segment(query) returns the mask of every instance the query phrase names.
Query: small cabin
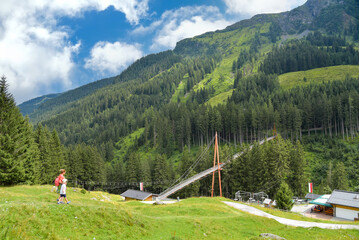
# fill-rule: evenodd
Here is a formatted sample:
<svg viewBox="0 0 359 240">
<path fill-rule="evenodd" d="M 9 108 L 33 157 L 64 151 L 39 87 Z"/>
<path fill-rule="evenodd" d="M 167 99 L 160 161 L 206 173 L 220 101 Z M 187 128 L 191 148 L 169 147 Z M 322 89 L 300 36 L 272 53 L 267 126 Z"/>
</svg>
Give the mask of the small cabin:
<svg viewBox="0 0 359 240">
<path fill-rule="evenodd" d="M 268 208 L 272 207 L 271 206 L 271 204 L 272 200 L 268 198 L 266 198 L 263 202 L 264 206 Z"/>
<path fill-rule="evenodd" d="M 352 192 L 340 190 L 334 190 L 331 195 L 332 196 L 328 199 L 328 203 L 330 203 L 334 208 L 334 216 L 336 217 L 354 221 L 359 221 L 359 192 Z"/>
<path fill-rule="evenodd" d="M 121 194 L 119 195 L 125 198 L 125 201 L 137 200 L 142 201 L 153 201 L 155 197 L 155 195 L 151 193 L 146 192 L 137 190 L 128 189 L 128 190 Z"/>
</svg>

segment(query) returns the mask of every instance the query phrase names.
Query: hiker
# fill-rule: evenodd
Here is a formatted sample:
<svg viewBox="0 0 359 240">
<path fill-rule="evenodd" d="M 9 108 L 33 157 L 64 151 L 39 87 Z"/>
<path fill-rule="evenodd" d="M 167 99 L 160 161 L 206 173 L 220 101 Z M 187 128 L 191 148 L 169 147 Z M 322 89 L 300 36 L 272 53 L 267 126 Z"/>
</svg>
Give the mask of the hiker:
<svg viewBox="0 0 359 240">
<path fill-rule="evenodd" d="M 60 169 L 60 174 L 55 180 L 55 187 L 57 183 L 57 186 L 58 186 L 57 193 L 59 193 L 61 188 L 62 182 L 64 178 L 65 173 L 66 175 L 66 170 L 64 169 Z M 57 182 L 56 181 L 57 179 Z"/>
<path fill-rule="evenodd" d="M 60 197 L 57 204 L 61 204 L 65 203 L 63 201 L 63 199 L 65 199 L 67 204 L 68 204 L 72 201 L 68 201 L 67 197 L 66 197 L 67 181 L 68 183 L 67 179 L 63 179 L 62 182 L 63 182 L 61 188 L 60 193 Z"/>
</svg>

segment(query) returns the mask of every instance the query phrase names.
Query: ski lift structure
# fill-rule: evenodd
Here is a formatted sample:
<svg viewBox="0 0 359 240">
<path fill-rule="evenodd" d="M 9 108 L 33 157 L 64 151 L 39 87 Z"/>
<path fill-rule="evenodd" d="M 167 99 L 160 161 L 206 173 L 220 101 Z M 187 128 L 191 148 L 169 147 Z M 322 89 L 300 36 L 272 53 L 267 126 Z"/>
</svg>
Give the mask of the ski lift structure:
<svg viewBox="0 0 359 240">
<path fill-rule="evenodd" d="M 240 190 L 236 192 L 235 195 L 235 199 L 233 200 L 238 201 L 244 202 L 252 199 L 252 193 L 250 192 L 248 192 Z"/>
<path fill-rule="evenodd" d="M 264 192 L 262 192 L 254 193 L 240 190 L 235 193 L 235 201 L 239 201 L 252 203 L 256 202 L 259 203 L 263 203 L 263 201 L 269 196 Z"/>
<path fill-rule="evenodd" d="M 255 193 L 254 192 L 253 197 L 255 200 L 256 201 L 262 203 L 263 203 L 263 202 L 267 197 L 268 199 L 268 194 L 267 194 L 264 192 L 257 192 L 259 193 Z"/>
</svg>

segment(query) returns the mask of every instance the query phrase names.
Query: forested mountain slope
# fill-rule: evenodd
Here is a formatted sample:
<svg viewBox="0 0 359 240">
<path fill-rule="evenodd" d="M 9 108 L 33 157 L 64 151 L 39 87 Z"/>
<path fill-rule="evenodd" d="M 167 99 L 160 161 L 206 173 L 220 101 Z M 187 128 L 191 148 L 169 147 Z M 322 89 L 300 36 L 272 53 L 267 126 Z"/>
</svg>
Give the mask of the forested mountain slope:
<svg viewBox="0 0 359 240">
<path fill-rule="evenodd" d="M 35 111 L 35 109 L 42 105 L 45 102 L 53 98 L 55 98 L 59 96 L 59 94 L 49 94 L 47 95 L 46 95 L 32 99 L 21 104 L 19 106 L 23 115 L 28 115 Z"/>
<path fill-rule="evenodd" d="M 278 181 L 285 179 L 292 182 L 293 191 L 303 195 L 303 183 L 307 181 L 311 174 L 303 169 L 303 174 L 296 179 L 287 178 L 296 168 L 294 162 L 299 161 L 301 168 L 306 169 L 302 154 L 280 152 L 301 147 L 294 141 L 301 140 L 303 135 L 318 133 L 346 140 L 354 139 L 359 129 L 359 81 L 356 74 L 328 75 L 328 81 L 313 80 L 288 88 L 278 79 L 278 75 L 302 71 L 320 71 L 319 68 L 341 66 L 348 69 L 359 65 L 359 53 L 357 49 L 359 37 L 359 6 L 356 0 L 310 0 L 302 6 L 285 13 L 258 15 L 230 26 L 223 30 L 204 34 L 193 38 L 180 41 L 174 50 L 150 55 L 138 60 L 118 76 L 93 85 L 88 85 L 63 94 L 42 104 L 29 115 L 31 121 L 45 125 L 50 129 L 56 129 L 63 144 L 72 147 L 78 144 L 95 145 L 107 164 L 107 179 L 124 179 L 129 182 L 150 181 L 158 179 L 172 179 L 187 169 L 196 153 L 192 151 L 191 158 L 184 153 L 192 149 L 198 152 L 210 142 L 215 132 L 220 134 L 222 141 L 234 146 L 230 151 L 246 144 L 272 135 L 274 123 L 277 130 L 288 142 L 282 144 L 283 149 L 257 166 L 264 167 L 279 156 L 283 156 L 283 165 L 276 168 L 285 172 L 278 177 Z M 229 186 L 246 187 L 254 192 L 264 178 L 254 184 L 240 181 L 230 184 L 231 180 L 227 179 L 227 192 L 231 193 L 236 190 Z M 193 192 L 206 192 L 208 181 L 193 187 Z M 136 136 L 126 148 L 121 148 L 121 143 L 130 136 Z M 244 169 L 242 160 L 238 160 L 228 171 L 238 168 Z M 349 179 L 351 189 L 359 184 L 356 179 Z M 159 191 L 167 185 L 157 185 L 153 188 Z M 255 152 L 266 155 L 269 148 Z M 74 176 L 84 179 L 79 171 Z M 297 179 L 301 179 L 299 186 L 294 186 Z M 359 169 L 358 163 L 352 161 L 352 165 Z M 174 161 L 165 159 L 178 156 Z M 293 170 L 288 165 L 294 163 Z M 245 158 L 255 159 L 254 155 Z M 319 182 L 320 176 L 314 179 Z"/>
</svg>

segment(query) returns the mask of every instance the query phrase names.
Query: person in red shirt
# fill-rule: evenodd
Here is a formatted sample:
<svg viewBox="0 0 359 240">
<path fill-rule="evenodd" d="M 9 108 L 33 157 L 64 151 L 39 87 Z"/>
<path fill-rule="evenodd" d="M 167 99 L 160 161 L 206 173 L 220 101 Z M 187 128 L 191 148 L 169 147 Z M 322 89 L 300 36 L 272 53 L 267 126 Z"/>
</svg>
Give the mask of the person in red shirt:
<svg viewBox="0 0 359 240">
<path fill-rule="evenodd" d="M 60 169 L 60 174 L 55 181 L 57 180 L 58 182 L 58 186 L 57 193 L 59 193 L 61 188 L 61 186 L 63 183 L 63 179 L 65 179 L 64 175 L 66 174 L 66 170 L 64 169 Z"/>
</svg>

